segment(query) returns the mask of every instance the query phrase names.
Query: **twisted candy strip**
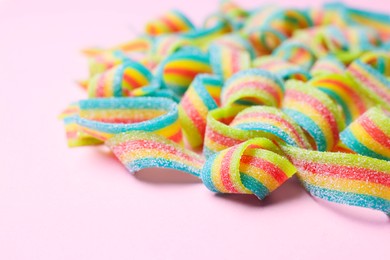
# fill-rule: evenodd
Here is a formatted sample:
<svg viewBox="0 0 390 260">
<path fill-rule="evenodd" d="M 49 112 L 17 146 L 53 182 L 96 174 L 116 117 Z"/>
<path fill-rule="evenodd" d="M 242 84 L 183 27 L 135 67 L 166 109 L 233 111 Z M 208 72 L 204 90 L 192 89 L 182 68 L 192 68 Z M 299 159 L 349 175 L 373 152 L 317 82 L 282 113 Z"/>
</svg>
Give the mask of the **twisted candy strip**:
<svg viewBox="0 0 390 260">
<path fill-rule="evenodd" d="M 131 91 L 146 85 L 150 83 L 152 76 L 151 72 L 141 64 L 134 61 L 129 60 L 102 73 L 94 76 L 89 82 L 88 87 L 88 93 L 90 98 L 101 97 L 113 97 L 130 96 Z"/>
<path fill-rule="evenodd" d="M 252 138 L 262 136 L 268 136 L 267 133 L 260 131 L 249 131 L 231 127 L 229 125 L 234 118 L 244 107 L 230 106 L 216 109 L 209 112 L 207 116 L 207 122 L 205 136 L 204 141 L 203 154 L 207 157 L 217 152 L 221 151 L 230 147 L 241 143 Z"/>
<path fill-rule="evenodd" d="M 222 82 L 219 77 L 204 74 L 196 76 L 196 77 L 184 95 L 180 102 L 178 111 L 182 128 L 185 135 L 189 143 L 193 147 L 198 147 L 203 145 L 204 136 L 206 127 L 206 120 L 208 112 L 218 107 L 220 103 L 219 99 L 222 86 Z"/>
<path fill-rule="evenodd" d="M 282 151 L 270 140 L 263 138 L 255 138 L 224 150 L 209 157 L 206 162 L 200 157 L 195 154 L 160 136 L 137 131 L 120 134 L 107 141 L 107 145 L 112 149 L 114 153 L 131 172 L 150 167 L 161 167 L 181 170 L 201 177 L 206 187 L 215 192 L 254 194 L 261 200 L 297 172 L 298 176 L 308 191 L 314 196 L 339 203 L 370 208 L 380 210 L 388 214 L 390 213 L 390 162 L 362 156 L 349 154 L 310 151 L 288 146 L 281 146 Z"/>
<path fill-rule="evenodd" d="M 218 153 L 210 157 L 206 162 L 202 171 L 202 180 L 207 188 L 214 192 L 229 193 L 254 194 L 261 200 L 282 184 L 296 172 L 296 168 L 284 157 L 280 153 L 278 147 L 269 140 L 264 138 L 255 138 L 241 144 L 233 146 Z"/>
<path fill-rule="evenodd" d="M 180 144 L 182 140 L 182 135 L 178 118 L 177 103 L 165 98 L 149 97 L 138 97 L 136 98 L 118 98 L 96 99 L 91 99 L 79 101 L 80 110 L 75 119 L 78 126 L 78 130 L 95 138 L 104 141 L 119 133 L 138 130 L 146 131 L 155 133 Z"/>
<path fill-rule="evenodd" d="M 278 109 L 272 107 L 258 106 L 252 106 L 238 113 L 234 120 L 230 124 L 231 127 L 237 128 L 245 130 L 258 130 L 266 132 L 274 135 L 278 137 L 285 142 L 290 145 L 307 149 L 312 149 L 304 133 L 300 127 L 288 116 Z"/>
<path fill-rule="evenodd" d="M 243 104 L 256 104 L 279 107 L 283 97 L 284 85 L 280 78 L 267 71 L 259 69 L 250 69 L 248 70 L 240 71 L 228 79 L 224 85 L 221 97 L 221 102 L 223 106 L 229 105 L 234 103 Z"/>
<path fill-rule="evenodd" d="M 176 10 L 171 11 L 166 13 L 162 15 L 158 18 L 147 23 L 145 28 L 145 32 L 149 35 L 155 36 L 167 33 L 172 33 L 183 32 L 188 31 L 194 29 L 194 25 L 191 22 L 185 15 L 180 12 Z"/>
<path fill-rule="evenodd" d="M 378 108 L 372 108 L 349 125 L 340 135 L 341 140 L 345 145 L 356 153 L 384 160 L 390 160 L 390 114 Z"/>
<path fill-rule="evenodd" d="M 318 150 L 321 151 L 331 150 L 337 143 L 339 139 L 339 131 L 344 128 L 344 122 L 341 118 L 341 114 L 336 105 L 328 96 L 320 91 L 296 81 L 290 81 L 287 87 L 284 100 L 283 101 L 283 111 L 292 118 L 305 130 L 313 137 Z"/>
</svg>

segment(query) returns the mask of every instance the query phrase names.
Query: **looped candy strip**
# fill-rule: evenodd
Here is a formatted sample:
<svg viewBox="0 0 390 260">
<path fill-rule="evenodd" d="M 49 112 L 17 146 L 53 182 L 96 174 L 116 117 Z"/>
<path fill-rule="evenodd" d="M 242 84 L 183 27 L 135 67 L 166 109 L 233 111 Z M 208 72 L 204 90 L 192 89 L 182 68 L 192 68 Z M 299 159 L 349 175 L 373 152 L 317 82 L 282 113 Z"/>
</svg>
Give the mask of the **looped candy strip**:
<svg viewBox="0 0 390 260">
<path fill-rule="evenodd" d="M 222 82 L 219 77 L 206 74 L 199 74 L 193 81 L 181 100 L 179 106 L 179 112 L 180 122 L 184 133 L 190 145 L 195 148 L 203 146 L 204 135 L 205 135 L 207 115 L 209 111 L 216 109 L 220 104 L 220 95 L 222 86 Z"/>
<path fill-rule="evenodd" d="M 329 201 L 379 210 L 390 215 L 390 82 L 389 26 L 390 16 L 351 8 L 341 4 L 327 4 L 321 9 L 287 9 L 271 6 L 248 10 L 229 0 L 223 0 L 215 13 L 207 17 L 201 27 L 197 27 L 184 14 L 175 10 L 166 13 L 145 25 L 145 35 L 110 48 L 92 48 L 84 51 L 90 62 L 89 78 L 80 84 L 87 90 L 88 98 L 71 104 L 60 116 L 64 121 L 68 145 L 73 146 L 106 144 L 131 173 L 147 168 L 158 167 L 180 170 L 200 178 L 206 187 L 213 192 L 251 194 L 263 199 L 296 174 L 305 189 L 312 195 Z"/>
</svg>

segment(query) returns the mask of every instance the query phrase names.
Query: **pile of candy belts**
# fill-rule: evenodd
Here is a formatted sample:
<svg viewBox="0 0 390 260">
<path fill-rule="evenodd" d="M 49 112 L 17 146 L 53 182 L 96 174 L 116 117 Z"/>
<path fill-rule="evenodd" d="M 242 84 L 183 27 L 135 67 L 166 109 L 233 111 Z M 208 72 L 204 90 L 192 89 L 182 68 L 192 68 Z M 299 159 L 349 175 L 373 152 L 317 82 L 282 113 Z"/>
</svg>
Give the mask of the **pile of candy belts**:
<svg viewBox="0 0 390 260">
<path fill-rule="evenodd" d="M 351 8 L 339 3 L 328 4 L 316 9 L 287 9 L 271 5 L 247 11 L 232 1 L 221 1 L 217 11 L 206 18 L 202 26 L 196 27 L 182 12 L 175 10 L 168 12 L 146 24 L 144 34 L 128 42 L 106 49 L 91 48 L 83 51 L 89 60 L 89 78 L 79 83 L 86 90 L 88 98 L 72 104 L 60 115 L 64 122 L 69 147 L 105 144 L 131 173 L 145 168 L 160 167 L 183 171 L 200 178 L 205 186 L 213 192 L 251 194 L 263 199 L 295 174 L 303 187 L 312 195 L 328 201 L 378 210 L 390 215 L 390 16 Z"/>
</svg>

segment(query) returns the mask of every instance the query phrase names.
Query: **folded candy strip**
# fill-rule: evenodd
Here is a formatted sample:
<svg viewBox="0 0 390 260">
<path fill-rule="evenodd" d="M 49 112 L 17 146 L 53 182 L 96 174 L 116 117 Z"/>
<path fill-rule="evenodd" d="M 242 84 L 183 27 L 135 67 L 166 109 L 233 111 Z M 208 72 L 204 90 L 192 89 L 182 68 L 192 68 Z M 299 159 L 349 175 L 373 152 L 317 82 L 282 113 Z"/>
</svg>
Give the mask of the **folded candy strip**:
<svg viewBox="0 0 390 260">
<path fill-rule="evenodd" d="M 161 167 L 183 171 L 200 178 L 209 190 L 222 193 L 254 194 L 262 200 L 295 174 L 309 193 L 317 197 L 338 203 L 375 209 L 390 214 L 390 67 L 389 42 L 390 16 L 349 8 L 341 4 L 329 4 L 321 9 L 282 9 L 271 5 L 250 12 L 230 1 L 222 1 L 217 12 L 209 16 L 201 27 L 195 27 L 187 17 L 178 11 L 169 12 L 148 23 L 145 28 L 145 34 L 131 41 L 106 49 L 95 48 L 84 51 L 90 61 L 90 78 L 82 83 L 91 98 L 71 104 L 62 114 L 69 146 L 95 145 L 105 143 L 131 173 L 150 167 Z M 191 148 L 204 148 L 201 155 L 183 146 L 182 131 Z"/>
</svg>

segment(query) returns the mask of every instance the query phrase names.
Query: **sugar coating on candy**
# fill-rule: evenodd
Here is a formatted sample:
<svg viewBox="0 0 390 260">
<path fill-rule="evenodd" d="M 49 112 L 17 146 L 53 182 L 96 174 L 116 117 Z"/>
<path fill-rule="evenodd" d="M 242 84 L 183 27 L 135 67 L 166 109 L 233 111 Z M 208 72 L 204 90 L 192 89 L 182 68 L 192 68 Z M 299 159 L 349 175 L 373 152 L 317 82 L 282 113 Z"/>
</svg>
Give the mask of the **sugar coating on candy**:
<svg viewBox="0 0 390 260">
<path fill-rule="evenodd" d="M 89 98 L 72 104 L 61 116 L 64 121 L 69 146 L 106 144 L 130 172 L 153 167 L 161 167 L 183 171 L 201 178 L 208 189 L 215 192 L 253 194 L 262 199 L 282 184 L 296 172 L 304 187 L 314 196 L 339 203 L 376 209 L 390 214 L 389 170 L 390 62 L 389 48 L 390 32 L 390 16 L 351 8 L 339 3 L 327 4 L 322 8 L 304 10 L 271 6 L 248 10 L 229 0 L 223 0 L 215 12 L 206 18 L 202 26 L 196 27 L 182 12 L 175 10 L 167 12 L 146 24 L 144 35 L 109 48 L 91 48 L 83 51 L 89 60 L 90 77 L 79 84 L 87 90 Z M 192 149 L 204 148 L 200 156 L 182 145 L 182 131 Z"/>
<path fill-rule="evenodd" d="M 116 134 L 129 131 L 142 130 L 159 134 L 169 139 L 180 143 L 182 139 L 182 135 L 178 118 L 177 104 L 169 99 L 164 98 L 144 97 L 139 97 L 135 98 L 121 98 L 95 99 L 83 100 L 79 102 L 80 110 L 79 115 L 76 120 L 82 131 L 99 139 L 104 141 Z M 122 117 L 117 118 L 118 114 Z M 115 122 L 116 119 L 120 122 Z"/>
<path fill-rule="evenodd" d="M 385 113 L 384 111 L 376 107 L 369 110 L 349 125 L 340 135 L 341 140 L 345 145 L 356 153 L 384 160 L 390 160 L 390 116 Z"/>
<path fill-rule="evenodd" d="M 364 87 L 365 93 L 371 101 L 375 104 L 379 104 L 383 106 L 388 109 L 390 109 L 390 80 L 389 80 L 379 72 L 367 64 L 359 60 L 357 60 L 348 66 L 348 73 L 352 76 L 356 83 Z"/>
<path fill-rule="evenodd" d="M 179 114 L 181 126 L 186 137 L 191 146 L 195 148 L 201 146 L 203 143 L 206 127 L 206 120 L 208 112 L 217 108 L 220 103 L 219 98 L 222 86 L 222 80 L 218 77 L 205 74 L 198 74 L 181 100 L 179 106 Z"/>
<path fill-rule="evenodd" d="M 345 123 L 341 118 L 341 112 L 334 102 L 325 94 L 300 82 L 290 80 L 287 85 L 286 94 L 283 103 L 283 111 L 291 117 L 314 138 L 318 150 L 322 151 L 331 150 L 337 143 L 339 139 L 339 132 L 345 127 Z"/>
<path fill-rule="evenodd" d="M 255 137 L 269 137 L 268 133 L 261 131 L 249 130 L 244 130 L 237 128 L 229 126 L 231 122 L 238 113 L 246 107 L 243 106 L 231 106 L 213 110 L 208 114 L 204 142 L 203 152 L 206 157 L 208 157 L 215 153 L 223 150 L 234 145 L 239 144 L 247 140 L 251 139 Z"/>
<path fill-rule="evenodd" d="M 290 160 L 298 169 L 297 173 L 306 188 L 314 195 L 327 200 L 345 204 L 366 207 L 381 210 L 388 214 L 390 213 L 390 162 L 353 154 L 305 151 L 291 147 L 284 147 L 283 150 L 288 156 Z"/>
<path fill-rule="evenodd" d="M 253 106 L 240 112 L 235 118 L 229 126 L 245 130 L 258 130 L 266 132 L 272 134 L 281 139 L 288 144 L 294 146 L 300 147 L 306 149 L 310 149 L 311 147 L 304 133 L 300 127 L 294 122 L 294 120 L 276 108 L 263 106 Z"/>
<path fill-rule="evenodd" d="M 364 113 L 371 105 L 371 104 L 358 85 L 354 83 L 352 79 L 346 75 L 342 74 L 330 74 L 318 76 L 309 81 L 309 85 L 317 88 L 329 96 L 335 102 L 339 105 L 343 113 L 344 120 L 345 120 L 347 125 Z"/>
<path fill-rule="evenodd" d="M 192 174 L 198 177 L 205 160 L 197 154 L 185 149 L 181 146 L 159 135 L 142 131 L 133 131 L 116 135 L 110 139 L 108 139 L 106 143 L 117 157 L 126 167 L 132 174 L 144 168 L 158 167 L 167 168 L 184 171 Z"/>
<path fill-rule="evenodd" d="M 206 186 L 212 191 L 226 193 L 239 193 L 254 194 L 260 199 L 262 199 L 278 187 L 296 172 L 295 167 L 284 157 L 280 155 L 279 148 L 269 140 L 264 138 L 255 138 L 241 144 L 235 145 L 208 158 L 204 168 L 203 168 L 201 177 Z"/>
<path fill-rule="evenodd" d="M 284 89 L 284 85 L 281 79 L 277 76 L 265 70 L 257 69 L 250 69 L 241 71 L 235 74 L 225 82 L 221 98 L 222 102 L 222 105 L 229 105 L 236 103 L 245 105 L 256 104 L 279 107 L 283 97 Z"/>
<path fill-rule="evenodd" d="M 67 142 L 69 147 L 74 147 L 92 145 L 102 144 L 102 141 L 80 131 L 79 125 L 77 123 L 77 116 L 80 112 L 79 103 L 72 103 L 60 114 L 59 118 L 63 120 L 65 127 L 66 136 Z"/>
<path fill-rule="evenodd" d="M 113 97 L 130 96 L 133 90 L 149 84 L 152 78 L 152 75 L 150 71 L 140 63 L 131 60 L 127 60 L 122 63 L 103 72 L 92 77 L 88 85 L 88 93 L 90 98 L 101 97 Z"/>
</svg>

